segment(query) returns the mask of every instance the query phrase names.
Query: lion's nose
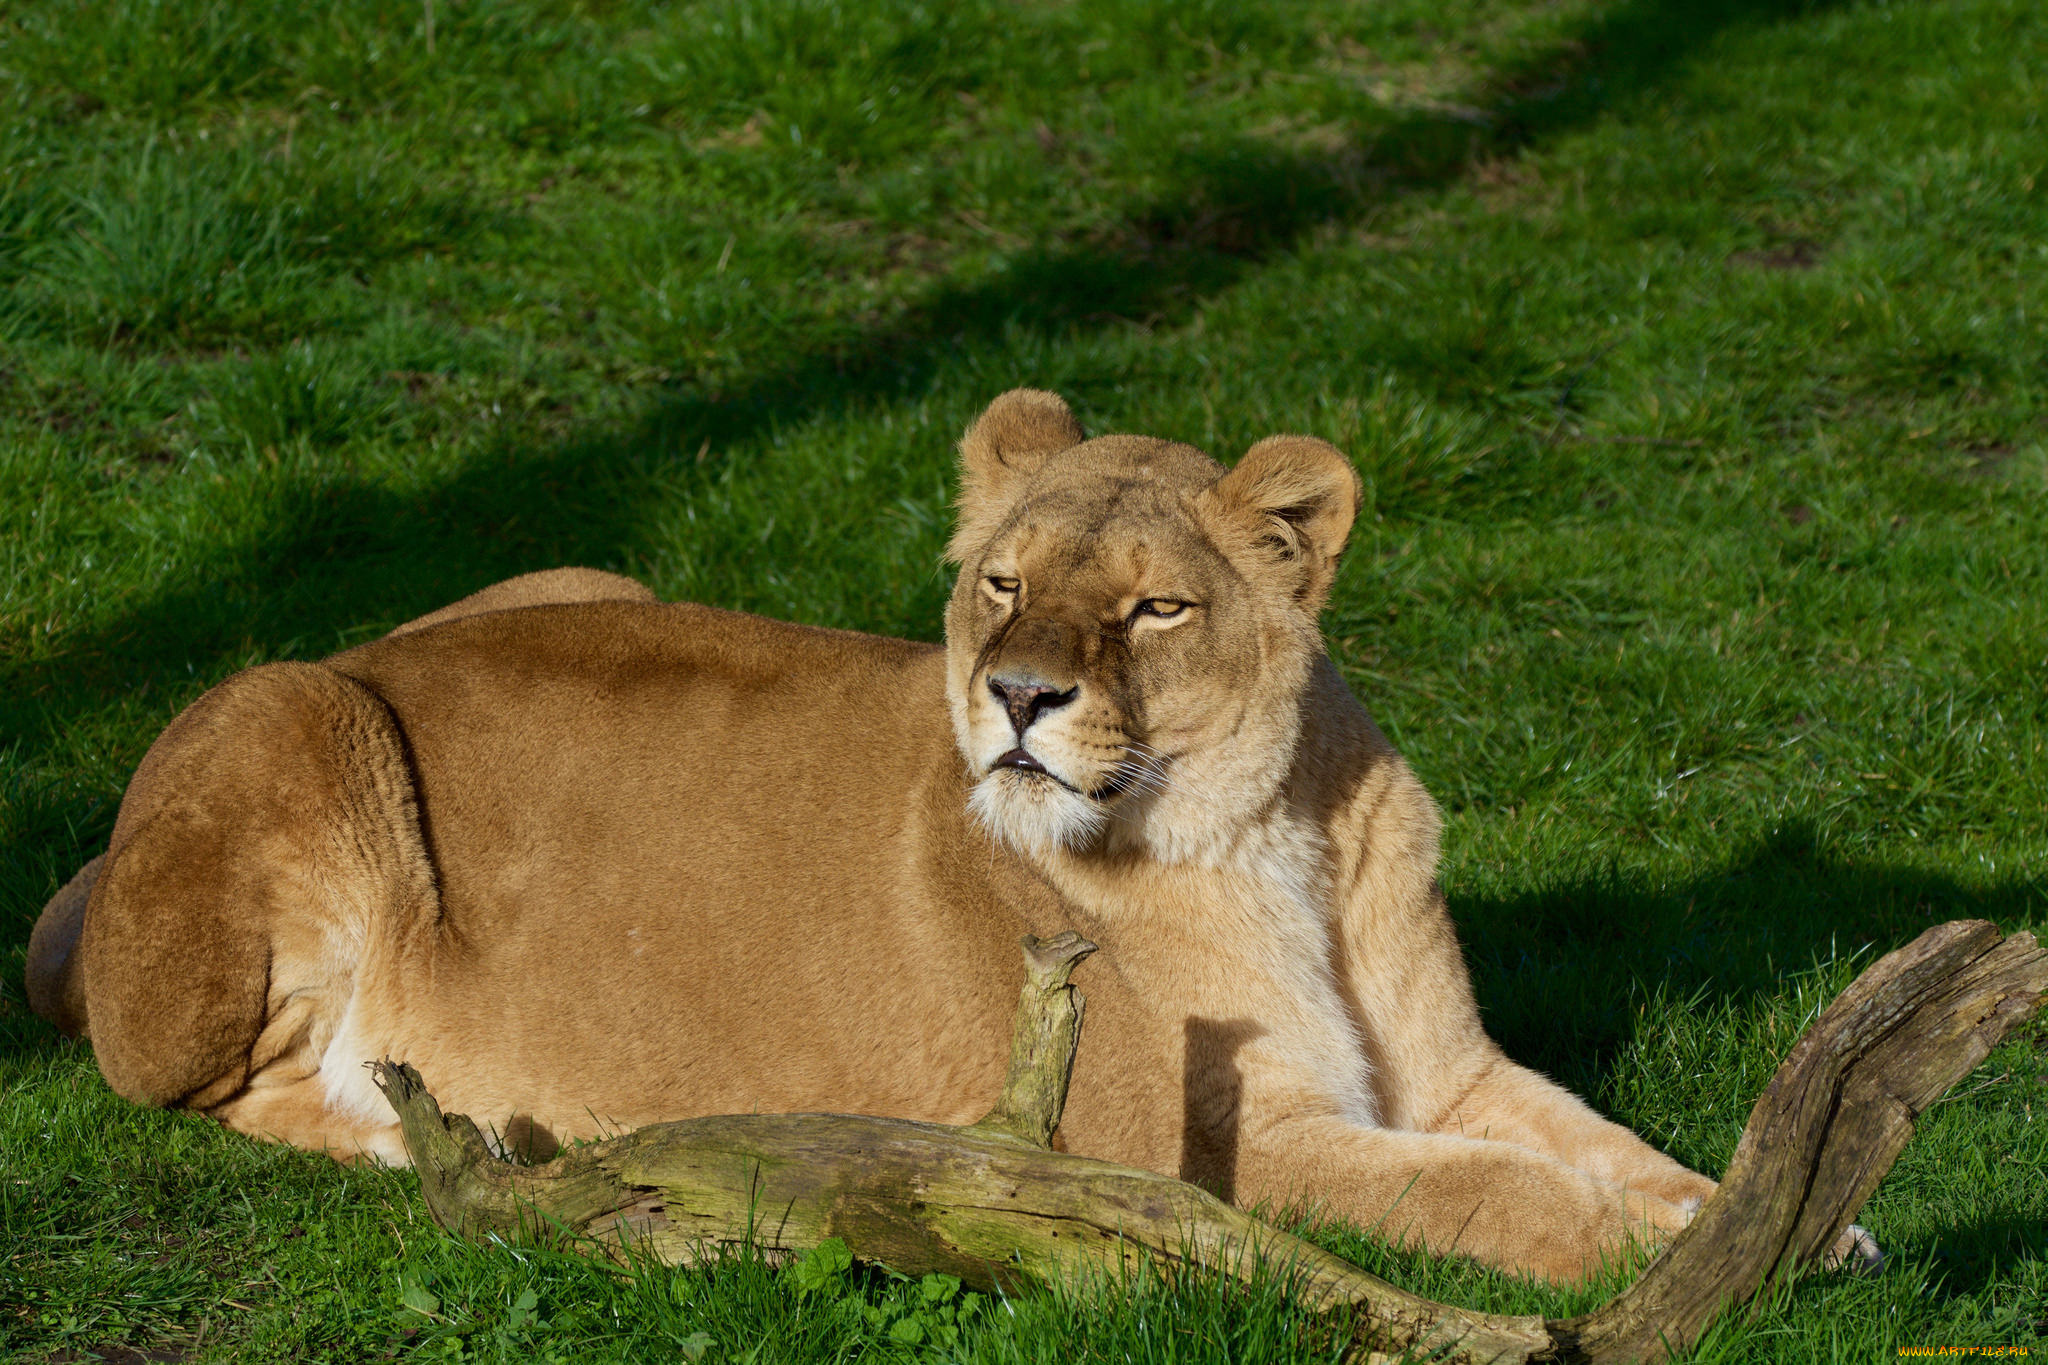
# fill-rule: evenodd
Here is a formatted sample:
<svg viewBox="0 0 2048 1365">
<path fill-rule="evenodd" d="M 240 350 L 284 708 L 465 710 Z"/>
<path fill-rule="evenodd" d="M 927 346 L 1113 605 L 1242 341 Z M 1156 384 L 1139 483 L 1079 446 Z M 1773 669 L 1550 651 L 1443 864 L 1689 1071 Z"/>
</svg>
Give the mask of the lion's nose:
<svg viewBox="0 0 2048 1365">
<path fill-rule="evenodd" d="M 1078 692 L 1078 685 L 1062 690 L 1039 681 L 991 676 L 988 684 L 990 692 L 1004 708 L 1020 742 L 1029 728 L 1042 712 L 1060 707 L 1074 700 Z"/>
</svg>

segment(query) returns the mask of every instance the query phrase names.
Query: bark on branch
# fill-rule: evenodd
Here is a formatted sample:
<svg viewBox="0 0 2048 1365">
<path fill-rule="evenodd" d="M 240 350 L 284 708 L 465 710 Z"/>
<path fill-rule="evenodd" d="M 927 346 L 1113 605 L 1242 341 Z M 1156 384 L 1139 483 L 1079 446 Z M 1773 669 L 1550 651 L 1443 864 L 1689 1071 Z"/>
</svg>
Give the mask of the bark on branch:
<svg viewBox="0 0 2048 1365">
<path fill-rule="evenodd" d="M 1043 941 L 1029 934 L 1022 938 L 1027 977 L 1021 993 L 1004 1088 L 997 1105 L 969 1131 L 1010 1135 L 1048 1150 L 1063 1111 L 1085 1009 L 1085 999 L 1069 984 L 1073 969 L 1097 947 L 1070 930 Z"/>
<path fill-rule="evenodd" d="M 1417 1297 L 1174 1178 L 1050 1150 L 1072 1066 L 1083 1004 L 1067 978 L 1094 946 L 1070 934 L 1025 942 L 1027 972 L 1003 1095 L 988 1117 L 966 1128 L 844 1115 L 735 1115 L 653 1125 L 527 1169 L 498 1160 L 468 1117 L 444 1114 L 410 1065 L 378 1062 L 374 1075 L 397 1113 L 431 1213 L 443 1227 L 466 1238 L 594 1238 L 616 1250 L 626 1238 L 665 1261 L 685 1264 L 741 1243 L 788 1255 L 838 1236 L 860 1257 L 915 1275 L 939 1270 L 981 1287 L 1061 1283 L 1088 1269 L 1124 1270 L 1142 1258 L 1248 1277 L 1260 1260 L 1291 1272 L 1297 1293 L 1348 1326 L 1356 1357 L 1413 1350 L 1450 1362 L 1655 1360 L 1692 1342 L 1719 1311 L 1825 1253 L 1892 1164 L 1922 1111 L 1976 1065 L 2048 992 L 2048 957 L 2026 933 L 2004 939 L 1986 922 L 1941 925 L 1866 970 L 1799 1041 L 1756 1106 L 1721 1189 L 1628 1290 L 1595 1312 L 1568 1321 L 1482 1313 Z"/>
</svg>

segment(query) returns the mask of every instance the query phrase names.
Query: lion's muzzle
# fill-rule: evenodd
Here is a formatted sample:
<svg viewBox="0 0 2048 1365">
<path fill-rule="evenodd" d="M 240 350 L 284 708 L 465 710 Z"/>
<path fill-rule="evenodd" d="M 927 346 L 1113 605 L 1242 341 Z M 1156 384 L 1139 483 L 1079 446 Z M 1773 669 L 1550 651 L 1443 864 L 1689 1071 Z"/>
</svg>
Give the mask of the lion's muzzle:
<svg viewBox="0 0 2048 1365">
<path fill-rule="evenodd" d="M 1043 713 L 1071 703 L 1079 693 L 1079 686 L 1068 686 L 1063 690 L 1028 673 L 1014 676 L 991 676 L 988 682 L 990 692 L 1004 709 L 1021 747 L 1030 727 Z"/>
</svg>

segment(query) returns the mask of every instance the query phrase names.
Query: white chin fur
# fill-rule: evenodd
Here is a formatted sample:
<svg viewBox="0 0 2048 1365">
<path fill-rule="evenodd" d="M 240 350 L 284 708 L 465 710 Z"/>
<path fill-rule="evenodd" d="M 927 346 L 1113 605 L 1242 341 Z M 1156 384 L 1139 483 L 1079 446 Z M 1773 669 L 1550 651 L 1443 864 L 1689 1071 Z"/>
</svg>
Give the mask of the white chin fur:
<svg viewBox="0 0 2048 1365">
<path fill-rule="evenodd" d="M 1037 854 L 1077 850 L 1095 841 L 1108 821 L 1108 814 L 1093 801 L 1046 778 L 1002 770 L 984 776 L 970 791 L 969 807 L 976 818 L 992 835 L 1022 853 Z"/>
</svg>

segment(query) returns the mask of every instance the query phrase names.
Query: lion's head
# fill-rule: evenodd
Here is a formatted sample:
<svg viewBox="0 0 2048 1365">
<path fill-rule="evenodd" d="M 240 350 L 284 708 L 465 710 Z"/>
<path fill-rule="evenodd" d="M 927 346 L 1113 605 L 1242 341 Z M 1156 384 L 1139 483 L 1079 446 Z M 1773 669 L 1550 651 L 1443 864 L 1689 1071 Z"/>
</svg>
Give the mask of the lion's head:
<svg viewBox="0 0 2048 1365">
<path fill-rule="evenodd" d="M 973 810 L 994 834 L 1027 853 L 1133 848 L 1176 862 L 1212 849 L 1274 801 L 1299 739 L 1302 695 L 1322 648 L 1317 619 L 1359 503 L 1359 481 L 1345 457 L 1325 441 L 1280 435 L 1259 442 L 1229 471 L 1192 447 L 1149 437 L 1107 436 L 1088 441 L 1066 404 L 1053 393 L 1019 389 L 999 397 L 962 438 L 959 520 L 948 554 L 962 568 L 947 612 L 948 690 L 958 742 L 971 771 Z"/>
</svg>

